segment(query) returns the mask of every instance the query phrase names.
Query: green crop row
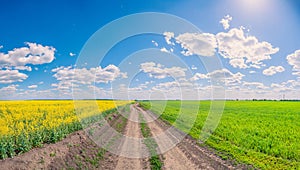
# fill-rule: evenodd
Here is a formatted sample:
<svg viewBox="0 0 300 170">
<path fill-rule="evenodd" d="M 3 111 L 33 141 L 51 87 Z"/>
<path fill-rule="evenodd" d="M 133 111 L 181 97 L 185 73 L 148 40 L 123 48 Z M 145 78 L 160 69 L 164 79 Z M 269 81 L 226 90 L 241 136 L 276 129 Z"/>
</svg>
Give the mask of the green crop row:
<svg viewBox="0 0 300 170">
<path fill-rule="evenodd" d="M 300 169 L 300 102 L 268 101 L 226 101 L 224 110 L 220 121 L 217 127 L 210 137 L 205 143 L 219 151 L 223 156 L 223 158 L 229 157 L 243 163 L 250 164 L 262 169 Z M 165 109 L 161 110 L 162 106 L 162 101 L 153 101 L 149 102 L 140 102 L 144 108 L 152 110 L 154 113 L 159 114 L 162 119 L 168 121 L 176 127 L 188 133 L 194 138 L 199 139 L 203 127 L 207 119 L 211 105 L 211 101 L 183 101 L 168 101 L 166 105 Z M 200 105 L 198 113 L 194 113 L 194 107 Z M 194 121 L 192 119 L 194 114 L 197 114 Z M 190 129 L 186 127 L 193 127 Z"/>
</svg>

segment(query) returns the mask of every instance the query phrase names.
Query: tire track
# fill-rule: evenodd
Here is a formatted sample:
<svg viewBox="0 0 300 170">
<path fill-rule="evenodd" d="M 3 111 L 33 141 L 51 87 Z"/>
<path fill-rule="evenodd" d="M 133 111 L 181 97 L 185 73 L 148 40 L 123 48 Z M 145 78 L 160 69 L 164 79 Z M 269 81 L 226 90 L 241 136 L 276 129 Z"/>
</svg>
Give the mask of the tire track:
<svg viewBox="0 0 300 170">
<path fill-rule="evenodd" d="M 197 166 L 192 163 L 180 149 L 176 146 L 170 150 L 163 154 L 164 162 L 164 169 L 180 170 L 185 169 L 197 169 Z M 164 129 L 159 126 L 157 121 L 152 121 L 154 122 L 148 123 L 148 126 L 150 129 L 153 137 L 157 136 L 163 133 L 164 131 Z M 135 107 L 145 118 L 146 121 L 149 122 L 152 120 L 153 120 L 153 116 L 149 115 L 149 113 L 140 109 L 136 107 Z M 158 140 L 158 138 L 155 138 L 156 142 L 157 143 L 160 150 L 164 150 L 165 149 L 161 149 L 165 146 L 165 141 Z"/>
<path fill-rule="evenodd" d="M 151 130 L 153 137 L 156 141 L 161 151 L 164 158 L 164 169 L 179 169 L 177 170 L 184 169 L 234 169 L 234 167 L 230 165 L 226 164 L 226 162 L 222 160 L 210 152 L 205 148 L 200 147 L 195 140 L 188 136 L 184 137 L 185 134 L 171 126 L 166 124 L 162 120 L 158 119 L 156 115 L 149 111 L 145 111 L 137 106 L 134 108 L 144 116 L 146 121 L 148 121 L 148 126 Z"/>
<path fill-rule="evenodd" d="M 144 164 L 143 159 L 140 158 L 143 151 L 140 149 L 146 148 L 142 142 L 139 142 L 142 140 L 134 140 L 142 137 L 138 121 L 139 119 L 138 111 L 137 113 L 132 104 L 130 107 L 130 112 L 128 118 L 127 124 L 126 126 L 124 136 L 125 134 L 126 138 L 121 149 L 121 155 L 125 155 L 133 158 L 123 157 L 125 156 L 120 156 L 117 164 L 116 169 L 127 169 L 135 170 L 143 169 Z"/>
</svg>

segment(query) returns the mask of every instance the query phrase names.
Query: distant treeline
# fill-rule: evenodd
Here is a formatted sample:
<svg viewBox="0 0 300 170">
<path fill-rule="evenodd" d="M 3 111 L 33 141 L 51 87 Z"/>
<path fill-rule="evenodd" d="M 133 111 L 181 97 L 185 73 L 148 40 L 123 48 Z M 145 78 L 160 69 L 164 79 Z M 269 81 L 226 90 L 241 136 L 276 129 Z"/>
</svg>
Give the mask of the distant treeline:
<svg viewBox="0 0 300 170">
<path fill-rule="evenodd" d="M 300 101 L 300 99 L 228 99 L 225 101 Z"/>
<path fill-rule="evenodd" d="M 295 101 L 300 101 L 300 99 L 216 99 L 212 100 L 207 99 L 203 100 L 198 100 L 201 101 L 292 101 L 290 102 Z M 139 102 L 143 102 L 152 101 L 150 100 L 139 100 L 135 99 L 135 101 Z M 172 100 L 166 100 L 169 101 L 182 101 L 179 99 L 174 99 Z M 152 100 L 155 101 L 167 101 L 165 100 Z M 184 100 L 187 101 L 197 101 L 195 100 Z"/>
</svg>

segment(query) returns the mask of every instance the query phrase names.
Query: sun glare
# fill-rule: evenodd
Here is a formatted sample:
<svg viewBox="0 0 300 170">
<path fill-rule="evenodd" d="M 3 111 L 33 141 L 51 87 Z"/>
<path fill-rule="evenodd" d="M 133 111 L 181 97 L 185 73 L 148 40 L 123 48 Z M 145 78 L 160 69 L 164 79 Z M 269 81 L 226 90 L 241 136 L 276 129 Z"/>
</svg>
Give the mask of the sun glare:
<svg viewBox="0 0 300 170">
<path fill-rule="evenodd" d="M 242 10 L 249 13 L 262 13 L 267 11 L 272 4 L 273 3 L 269 0 L 237 0 L 235 1 L 237 5 L 237 6 L 241 8 L 241 10 Z M 274 0 L 273 2 L 275 2 Z"/>
</svg>

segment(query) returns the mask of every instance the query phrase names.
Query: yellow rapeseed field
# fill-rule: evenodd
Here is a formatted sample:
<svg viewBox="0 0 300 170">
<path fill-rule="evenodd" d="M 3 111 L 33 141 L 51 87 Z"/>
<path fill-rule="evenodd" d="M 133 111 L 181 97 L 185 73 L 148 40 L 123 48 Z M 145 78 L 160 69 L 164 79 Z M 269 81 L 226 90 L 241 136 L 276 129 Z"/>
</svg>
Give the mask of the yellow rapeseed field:
<svg viewBox="0 0 300 170">
<path fill-rule="evenodd" d="M 100 113 L 112 111 L 117 107 L 130 103 L 130 101 L 93 100 L 71 101 L 73 100 L 41 100 L 39 101 L 0 101 L 0 158 L 11 157 L 19 153 L 25 152 L 29 150 L 33 147 L 39 146 L 45 143 L 51 143 L 60 140 L 70 133 L 82 129 L 82 123 L 89 123 L 95 121 L 100 118 L 101 114 Z"/>
</svg>

